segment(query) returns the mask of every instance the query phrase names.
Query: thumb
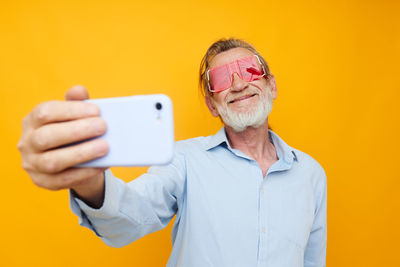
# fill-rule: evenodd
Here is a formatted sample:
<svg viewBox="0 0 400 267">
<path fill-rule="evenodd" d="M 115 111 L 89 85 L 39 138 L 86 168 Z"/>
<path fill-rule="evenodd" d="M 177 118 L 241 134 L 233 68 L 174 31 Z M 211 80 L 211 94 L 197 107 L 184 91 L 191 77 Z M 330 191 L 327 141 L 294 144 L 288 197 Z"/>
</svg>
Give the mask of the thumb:
<svg viewBox="0 0 400 267">
<path fill-rule="evenodd" d="M 89 98 L 89 96 L 88 92 L 84 86 L 79 85 L 75 85 L 66 92 L 65 96 L 66 100 L 85 100 Z"/>
</svg>

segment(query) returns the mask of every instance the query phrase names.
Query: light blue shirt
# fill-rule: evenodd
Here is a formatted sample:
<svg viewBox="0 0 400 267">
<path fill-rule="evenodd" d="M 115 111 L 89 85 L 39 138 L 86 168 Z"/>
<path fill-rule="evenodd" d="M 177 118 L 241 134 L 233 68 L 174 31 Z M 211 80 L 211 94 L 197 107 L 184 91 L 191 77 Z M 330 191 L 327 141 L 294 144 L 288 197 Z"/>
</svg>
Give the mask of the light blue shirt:
<svg viewBox="0 0 400 267">
<path fill-rule="evenodd" d="M 269 131 L 269 137 L 276 149 L 279 160 L 270 167 L 264 178 L 259 164 L 238 150 L 231 148 L 226 136 L 224 127 L 216 135 L 196 138 L 177 142 L 173 161 L 169 165 L 150 167 L 147 173 L 128 183 L 114 177 L 110 171 L 106 171 L 104 204 L 100 209 L 93 209 L 71 194 L 71 209 L 80 219 L 80 224 L 93 230 L 108 245 L 115 247 L 122 247 L 150 233 L 164 228 L 176 214 L 172 232 L 173 247 L 167 266 L 202 267 L 212 266 L 227 267 L 267 266 L 272 267 L 325 267 L 327 232 L 326 214 L 327 210 L 327 191 L 326 176 L 322 167 L 310 156 L 289 146 L 274 132 Z"/>
</svg>

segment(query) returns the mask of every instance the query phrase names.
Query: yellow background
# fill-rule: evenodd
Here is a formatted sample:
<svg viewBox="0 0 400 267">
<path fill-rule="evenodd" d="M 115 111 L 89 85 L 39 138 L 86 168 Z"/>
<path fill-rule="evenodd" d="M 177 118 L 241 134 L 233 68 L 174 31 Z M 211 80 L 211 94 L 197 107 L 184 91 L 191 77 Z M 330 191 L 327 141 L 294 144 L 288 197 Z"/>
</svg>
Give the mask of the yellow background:
<svg viewBox="0 0 400 267">
<path fill-rule="evenodd" d="M 54 99 L 62 99 L 66 90 L 74 84 L 83 84 L 89 89 L 92 98 L 158 93 L 168 94 L 174 102 L 176 140 L 215 133 L 222 125 L 209 114 L 197 90 L 197 77 L 200 60 L 210 44 L 222 37 L 239 37 L 252 42 L 266 58 L 277 80 L 278 94 L 270 119 L 271 126 L 288 144 L 310 154 L 325 168 L 328 178 L 328 235 L 327 266 L 400 266 L 399 251 L 400 228 L 399 173 L 399 117 L 400 5 L 398 1 L 342 1 L 174 1 L 10 1 L 0 2 L 0 60 L 1 176 L 0 197 L 1 209 L 0 266 L 165 266 L 171 249 L 170 233 L 172 224 L 162 231 L 149 235 L 126 247 L 117 249 L 108 247 L 89 230 L 79 227 L 77 218 L 69 211 L 67 191 L 51 192 L 34 186 L 28 176 L 21 168 L 21 161 L 16 147 L 21 131 L 21 119 L 38 103 Z M 142 173 L 146 168 L 114 168 L 114 173 L 128 181 Z"/>
</svg>

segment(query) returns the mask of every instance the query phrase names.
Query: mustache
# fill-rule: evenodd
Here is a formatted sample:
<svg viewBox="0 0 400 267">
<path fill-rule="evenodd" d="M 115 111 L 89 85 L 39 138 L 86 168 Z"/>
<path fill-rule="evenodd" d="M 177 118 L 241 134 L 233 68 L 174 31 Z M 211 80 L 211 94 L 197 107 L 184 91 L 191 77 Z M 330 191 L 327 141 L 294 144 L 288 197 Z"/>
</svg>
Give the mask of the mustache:
<svg viewBox="0 0 400 267">
<path fill-rule="evenodd" d="M 242 97 L 247 96 L 260 95 L 260 91 L 256 89 L 249 88 L 249 89 L 244 92 L 237 93 L 234 94 L 230 93 L 227 97 L 225 101 L 226 104 L 230 104 L 229 103 L 234 101 Z"/>
</svg>

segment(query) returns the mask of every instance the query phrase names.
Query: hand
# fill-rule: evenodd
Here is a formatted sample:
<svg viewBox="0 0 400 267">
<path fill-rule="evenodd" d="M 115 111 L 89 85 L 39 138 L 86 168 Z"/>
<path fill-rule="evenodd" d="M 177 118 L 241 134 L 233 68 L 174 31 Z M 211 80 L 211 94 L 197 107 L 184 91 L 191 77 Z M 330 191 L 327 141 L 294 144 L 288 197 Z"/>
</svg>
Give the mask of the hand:
<svg viewBox="0 0 400 267">
<path fill-rule="evenodd" d="M 52 190 L 58 190 L 72 187 L 80 195 L 84 195 L 84 190 L 93 190 L 85 195 L 98 195 L 104 191 L 104 168 L 72 168 L 76 165 L 105 155 L 108 151 L 108 145 L 104 140 L 98 139 L 68 146 L 65 145 L 84 140 L 104 134 L 106 130 L 106 124 L 99 116 L 99 110 L 96 105 L 80 101 L 88 98 L 87 90 L 81 86 L 75 86 L 66 93 L 66 101 L 51 101 L 40 104 L 23 119 L 22 126 L 23 130 L 18 145 L 22 158 L 22 165 L 37 186 Z"/>
</svg>

